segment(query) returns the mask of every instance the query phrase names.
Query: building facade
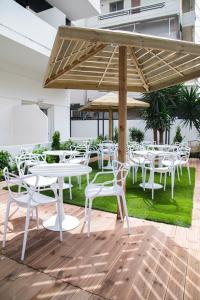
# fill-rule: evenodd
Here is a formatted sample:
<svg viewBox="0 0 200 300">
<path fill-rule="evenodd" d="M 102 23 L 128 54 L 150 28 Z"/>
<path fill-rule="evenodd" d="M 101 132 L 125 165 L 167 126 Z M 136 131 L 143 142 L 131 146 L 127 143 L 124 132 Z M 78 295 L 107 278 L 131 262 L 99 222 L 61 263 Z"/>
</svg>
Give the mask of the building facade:
<svg viewBox="0 0 200 300">
<path fill-rule="evenodd" d="M 1 0 L 0 3 L 0 147 L 21 144 L 36 144 L 48 142 L 51 138 L 52 134 L 56 129 L 60 131 L 62 140 L 68 139 L 70 135 L 70 91 L 64 90 L 44 89 L 42 85 L 44 74 L 56 34 L 58 26 L 66 24 L 70 26 L 71 22 L 83 17 L 86 18 L 99 14 L 99 0 L 47 0 Z"/>
<path fill-rule="evenodd" d="M 101 14 L 99 15 L 73 22 L 74 25 L 78 26 L 128 31 L 159 36 L 174 39 L 178 39 L 200 43 L 200 1 L 198 0 L 145 0 L 100 0 L 101 10 Z M 99 115 L 94 113 L 80 114 L 77 109 L 78 108 L 78 104 L 83 105 L 88 101 L 98 98 L 104 93 L 96 91 L 72 91 L 71 102 L 72 129 L 77 127 L 77 122 L 81 123 L 81 119 L 88 120 L 98 119 Z M 103 122 L 102 119 L 107 119 L 109 114 L 100 114 L 100 124 Z M 130 93 L 129 96 L 139 98 L 142 96 L 137 93 Z M 81 128 L 86 127 L 93 128 L 92 133 L 94 136 L 94 126 L 86 126 L 86 124 L 82 126 L 79 124 Z M 72 136 L 77 135 L 77 131 L 72 130 Z M 144 126 L 142 126 L 141 122 L 137 121 L 140 127 L 144 130 Z M 101 129 L 101 134 L 108 131 Z M 188 138 L 192 138 L 187 131 L 187 133 Z M 131 114 L 128 114 L 130 120 L 132 119 Z M 100 126 L 102 129 L 108 125 Z M 131 123 L 129 120 L 127 124 Z"/>
</svg>

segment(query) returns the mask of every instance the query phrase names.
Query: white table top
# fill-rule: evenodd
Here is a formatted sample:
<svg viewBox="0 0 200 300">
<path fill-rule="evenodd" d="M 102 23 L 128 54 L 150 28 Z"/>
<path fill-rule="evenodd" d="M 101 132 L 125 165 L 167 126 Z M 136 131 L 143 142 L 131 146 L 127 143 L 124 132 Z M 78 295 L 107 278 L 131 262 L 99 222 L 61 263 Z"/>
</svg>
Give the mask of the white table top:
<svg viewBox="0 0 200 300">
<path fill-rule="evenodd" d="M 63 156 L 72 155 L 76 155 L 80 153 L 78 151 L 70 150 L 47 150 L 49 151 L 45 151 L 44 154 L 48 155 L 57 156 Z"/>
<path fill-rule="evenodd" d="M 152 154 L 156 156 L 171 155 L 172 155 L 177 153 L 167 151 L 155 150 L 137 150 L 132 152 L 134 153 L 134 154 L 142 156 L 146 156 L 148 153 Z"/>
<path fill-rule="evenodd" d="M 79 164 L 61 163 L 54 163 L 56 164 L 52 164 L 38 165 L 33 167 L 29 169 L 30 172 L 35 175 L 45 176 L 52 177 L 64 177 L 77 176 L 89 174 L 91 171 L 92 173 L 92 168 L 84 165 Z"/>
<path fill-rule="evenodd" d="M 170 149 L 176 149 L 179 147 L 175 145 L 171 145 L 163 144 L 164 145 L 160 144 L 149 144 L 145 146 L 148 146 L 146 147 L 161 149 L 167 148 Z"/>
</svg>

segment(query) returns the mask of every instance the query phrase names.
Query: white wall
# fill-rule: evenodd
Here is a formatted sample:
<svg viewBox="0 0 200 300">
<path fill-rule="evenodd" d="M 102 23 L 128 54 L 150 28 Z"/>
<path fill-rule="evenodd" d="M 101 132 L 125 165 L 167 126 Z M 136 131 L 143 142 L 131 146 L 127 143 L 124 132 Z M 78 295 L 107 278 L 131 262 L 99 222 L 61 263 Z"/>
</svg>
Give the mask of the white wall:
<svg viewBox="0 0 200 300">
<path fill-rule="evenodd" d="M 47 116 L 43 113 L 37 105 L 24 105 L 18 106 L 20 105 L 16 106 L 13 106 L 12 110 L 13 126 L 13 138 L 14 144 L 40 143 L 47 142 L 48 140 L 48 120 Z"/>
<path fill-rule="evenodd" d="M 14 113 L 17 113 L 13 107 L 21 106 L 21 100 L 36 103 L 41 102 L 43 105 L 52 106 L 53 113 L 51 114 L 52 122 L 52 134 L 54 130 L 61 130 L 61 139 L 65 140 L 69 138 L 69 112 L 70 94 L 64 90 L 46 89 L 42 88 L 42 83 L 40 79 L 38 81 L 34 79 L 29 78 L 18 75 L 14 73 L 7 72 L 0 69 L 0 145 L 10 145 L 22 143 L 12 137 L 15 136 L 15 128 L 13 128 L 13 121 L 12 114 L 14 109 Z M 38 139 L 35 135 L 34 138 L 35 139 L 24 141 L 24 143 L 32 143 L 39 142 L 41 139 L 40 131 L 37 129 L 38 135 Z M 46 138 L 43 142 L 47 142 Z"/>
<path fill-rule="evenodd" d="M 65 25 L 65 20 L 66 18 L 64 13 L 59 10 L 55 7 L 52 7 L 52 8 L 45 10 L 39 13 L 37 13 L 37 17 L 38 16 L 49 24 L 57 29 L 59 26 L 64 25 Z"/>
<path fill-rule="evenodd" d="M 78 137 L 85 137 L 83 138 L 90 137 L 97 137 L 97 121 L 95 120 L 73 120 L 72 123 L 72 136 L 73 138 Z M 181 120 L 176 120 L 174 124 L 172 126 L 170 132 L 170 143 L 173 143 L 173 141 L 175 134 L 177 126 L 180 125 L 181 127 L 181 133 L 184 138 L 184 142 L 185 141 L 199 140 L 200 138 L 198 132 L 197 132 L 194 127 L 191 131 L 188 127 L 183 127 L 183 124 Z M 129 128 L 134 127 L 141 129 L 145 134 L 145 140 L 149 140 L 153 141 L 153 134 L 152 130 L 146 130 L 145 127 L 145 121 L 143 120 L 128 120 L 127 123 L 127 137 L 129 133 Z M 104 130 L 104 134 L 108 136 L 108 120 L 105 120 Z M 118 121 L 116 119 L 114 122 L 114 128 L 119 126 L 118 125 Z M 102 134 L 102 123 L 100 120 L 100 134 Z"/>
</svg>

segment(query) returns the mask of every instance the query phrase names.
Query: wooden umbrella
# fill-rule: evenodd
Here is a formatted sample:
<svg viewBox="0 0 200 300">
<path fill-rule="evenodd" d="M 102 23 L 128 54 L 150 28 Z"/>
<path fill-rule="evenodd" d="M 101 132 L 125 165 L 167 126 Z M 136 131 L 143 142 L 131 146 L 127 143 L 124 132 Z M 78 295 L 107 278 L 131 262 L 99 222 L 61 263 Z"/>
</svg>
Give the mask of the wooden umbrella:
<svg viewBox="0 0 200 300">
<path fill-rule="evenodd" d="M 127 32 L 98 29 L 83 28 L 62 26 L 58 30 L 47 69 L 44 81 L 44 87 L 48 88 L 100 90 L 119 91 L 119 97 L 118 116 L 119 122 L 118 159 L 123 163 L 126 159 L 127 102 L 127 91 L 144 92 L 154 91 L 163 88 L 200 77 L 200 45 L 184 41 L 172 40 L 164 38 Z"/>
<path fill-rule="evenodd" d="M 84 112 L 92 111 L 95 112 L 109 112 L 109 139 L 112 140 L 112 134 L 113 130 L 112 126 L 113 122 L 113 111 L 118 111 L 119 101 L 118 96 L 116 93 L 110 92 L 94 100 L 89 102 L 85 105 L 79 109 L 79 111 Z M 136 111 L 149 107 L 149 104 L 143 101 L 138 100 L 128 97 L 127 98 L 127 109 L 131 109 L 133 108 L 138 110 Z"/>
</svg>

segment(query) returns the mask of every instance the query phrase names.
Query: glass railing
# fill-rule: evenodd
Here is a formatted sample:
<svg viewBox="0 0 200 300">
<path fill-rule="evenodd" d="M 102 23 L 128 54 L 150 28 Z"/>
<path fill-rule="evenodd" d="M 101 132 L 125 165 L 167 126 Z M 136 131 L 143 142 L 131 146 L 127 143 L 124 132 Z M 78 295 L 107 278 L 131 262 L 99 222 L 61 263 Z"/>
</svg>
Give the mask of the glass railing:
<svg viewBox="0 0 200 300">
<path fill-rule="evenodd" d="M 144 6 L 140 6 L 128 9 L 125 9 L 114 12 L 109 13 L 101 15 L 97 18 L 100 20 L 103 20 L 117 17 L 127 15 L 129 15 L 141 13 L 147 11 L 149 11 L 162 8 L 165 6 L 165 2 L 162 2 L 158 3 Z"/>
</svg>

